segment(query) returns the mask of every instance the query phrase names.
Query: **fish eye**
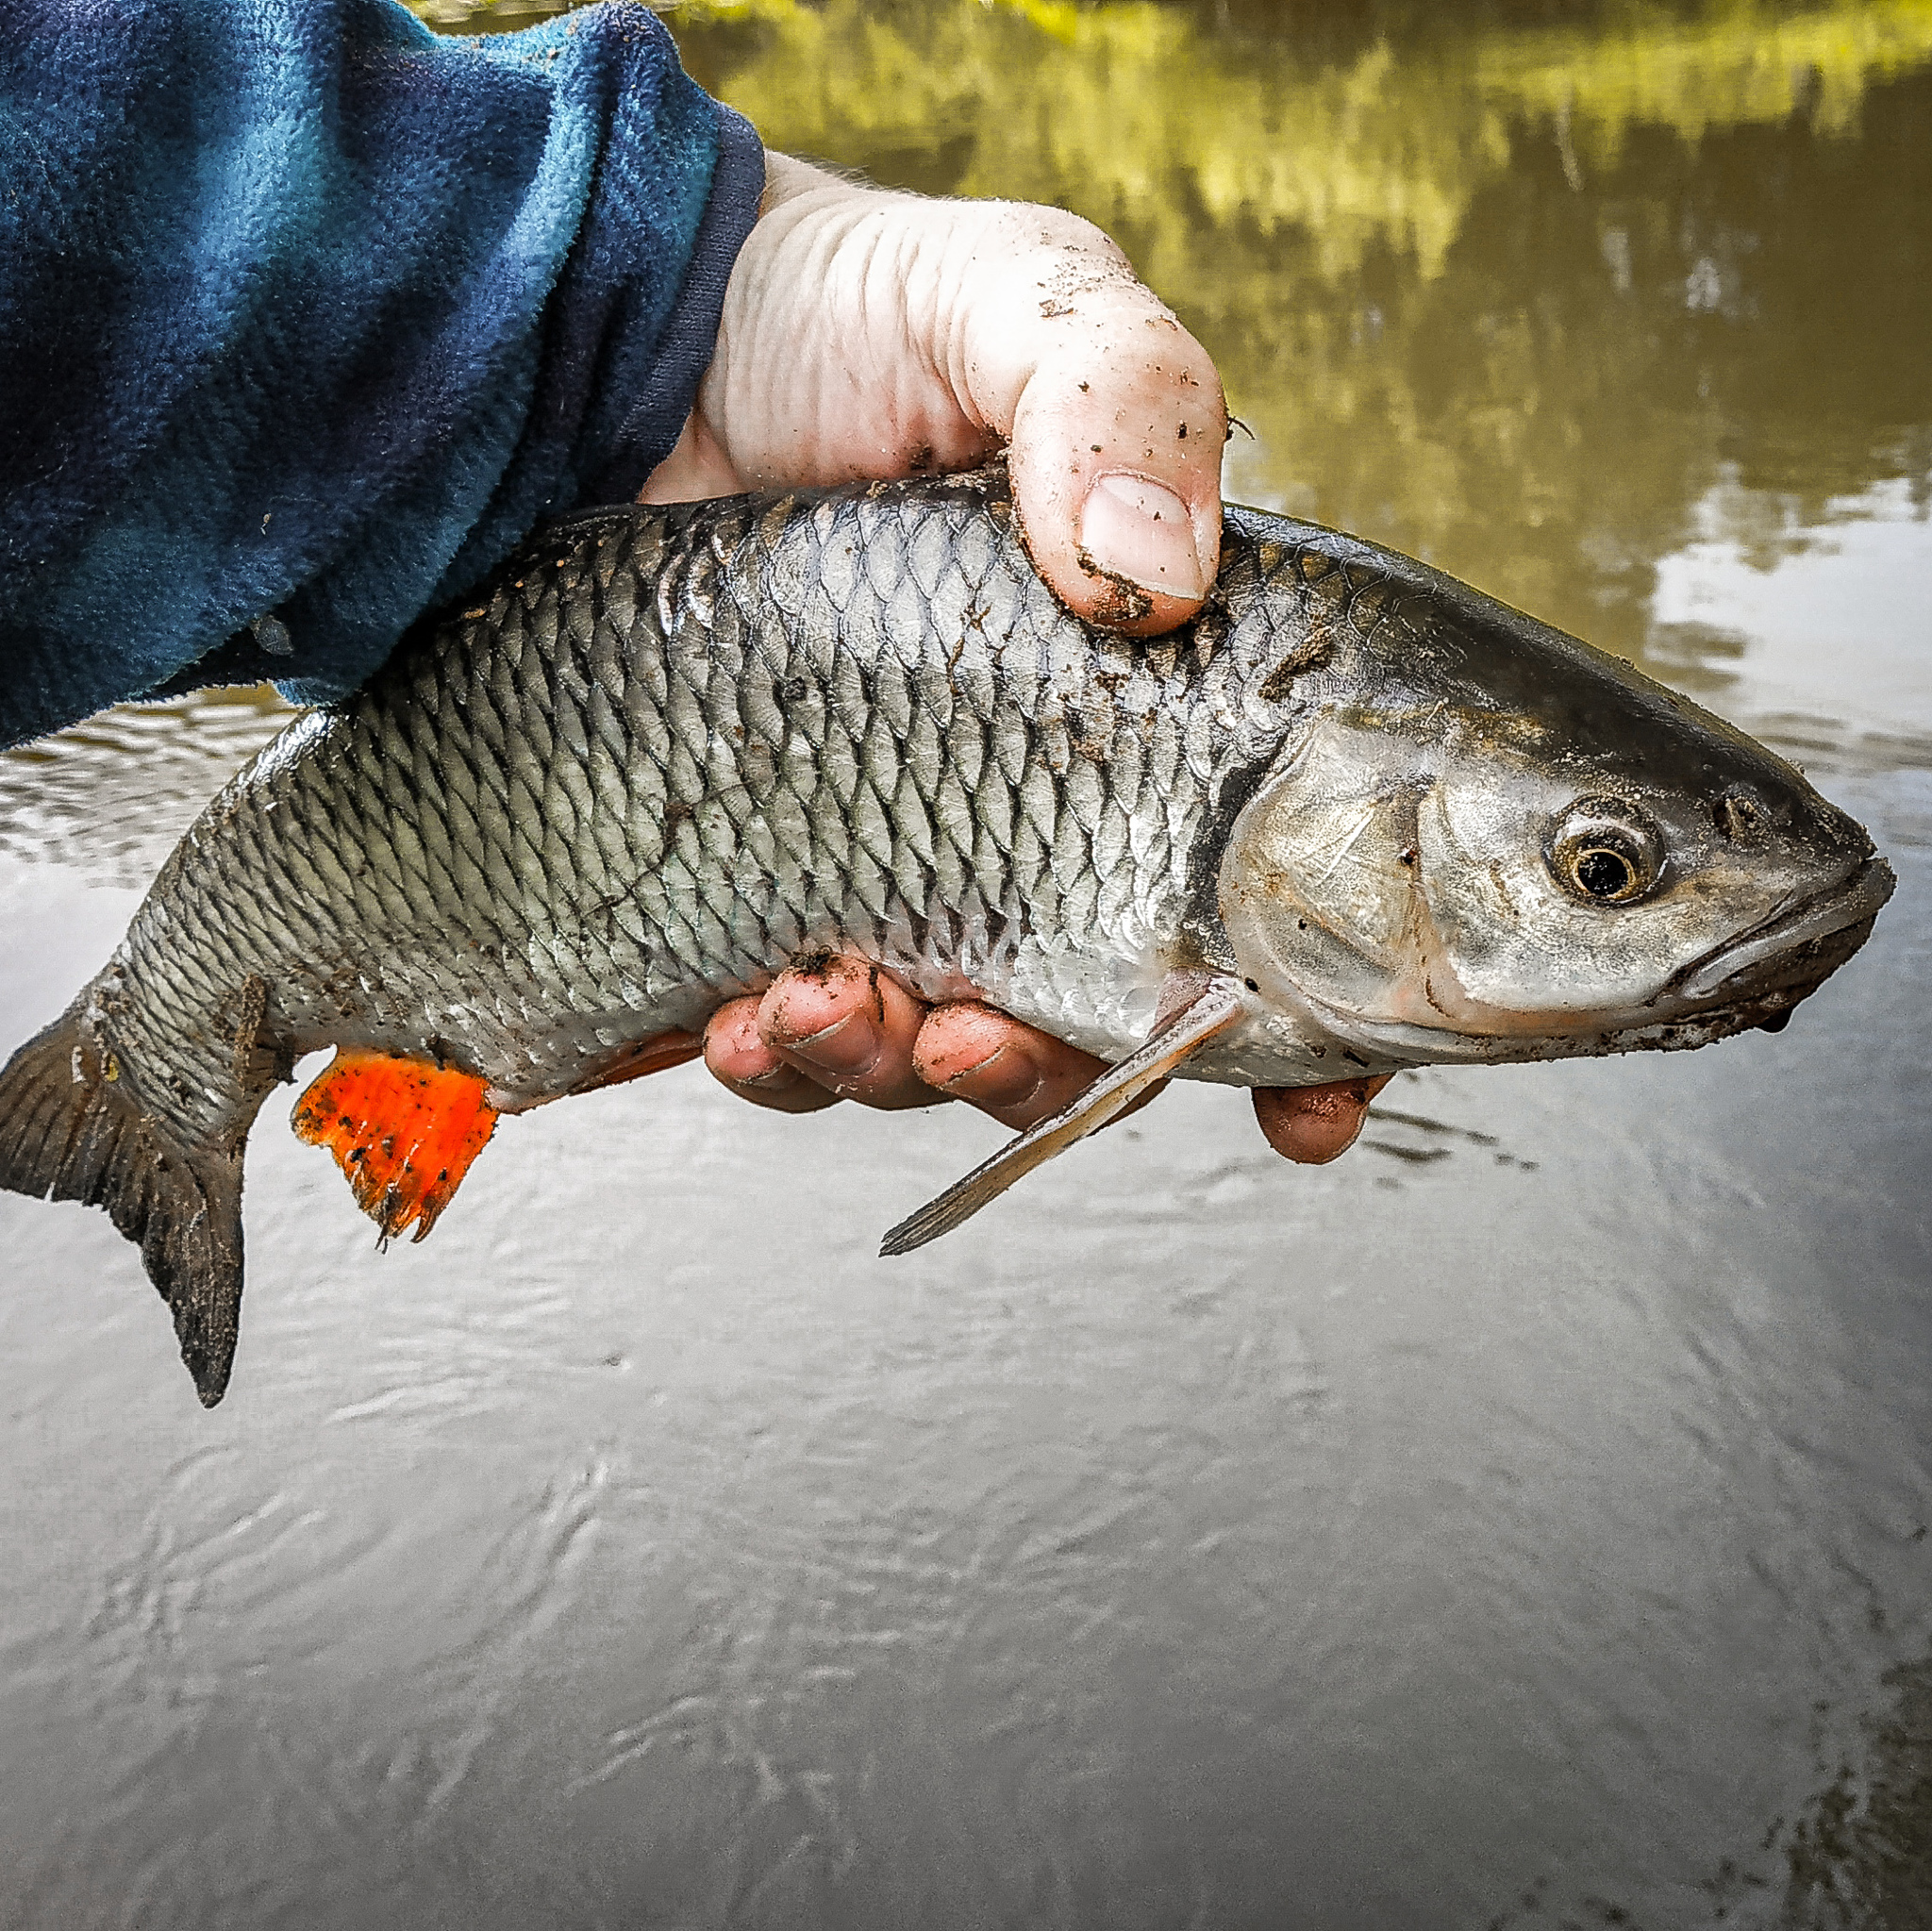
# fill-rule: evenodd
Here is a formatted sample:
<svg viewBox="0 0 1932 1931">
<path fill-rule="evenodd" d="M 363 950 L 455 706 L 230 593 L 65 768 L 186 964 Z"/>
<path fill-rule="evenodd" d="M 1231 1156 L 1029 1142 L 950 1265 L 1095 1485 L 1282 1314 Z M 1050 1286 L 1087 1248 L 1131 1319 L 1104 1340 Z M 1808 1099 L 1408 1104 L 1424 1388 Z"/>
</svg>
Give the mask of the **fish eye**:
<svg viewBox="0 0 1932 1931">
<path fill-rule="evenodd" d="M 1553 874 L 1572 895 L 1594 904 L 1627 904 L 1651 891 L 1662 869 L 1661 839 L 1646 816 L 1621 801 L 1590 798 L 1574 805 L 1557 828 L 1547 854 Z"/>
</svg>

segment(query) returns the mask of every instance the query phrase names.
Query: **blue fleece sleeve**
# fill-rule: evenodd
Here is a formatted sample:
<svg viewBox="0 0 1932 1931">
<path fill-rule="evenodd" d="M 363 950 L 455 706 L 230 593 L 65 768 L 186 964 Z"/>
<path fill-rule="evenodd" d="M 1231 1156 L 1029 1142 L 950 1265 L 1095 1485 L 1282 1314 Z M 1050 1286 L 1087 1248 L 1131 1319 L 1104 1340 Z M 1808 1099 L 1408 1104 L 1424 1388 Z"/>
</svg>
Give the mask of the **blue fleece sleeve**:
<svg viewBox="0 0 1932 1931">
<path fill-rule="evenodd" d="M 639 0 L 613 0 L 523 32 L 470 40 L 436 36 L 393 0 L 0 0 L 0 744 L 21 741 L 119 699 L 266 676 L 310 702 L 351 691 L 379 664 L 414 616 L 468 588 L 536 524 L 589 503 L 628 498 L 675 442 L 714 340 L 724 284 L 763 188 L 758 136 L 684 76 L 667 33 Z"/>
</svg>

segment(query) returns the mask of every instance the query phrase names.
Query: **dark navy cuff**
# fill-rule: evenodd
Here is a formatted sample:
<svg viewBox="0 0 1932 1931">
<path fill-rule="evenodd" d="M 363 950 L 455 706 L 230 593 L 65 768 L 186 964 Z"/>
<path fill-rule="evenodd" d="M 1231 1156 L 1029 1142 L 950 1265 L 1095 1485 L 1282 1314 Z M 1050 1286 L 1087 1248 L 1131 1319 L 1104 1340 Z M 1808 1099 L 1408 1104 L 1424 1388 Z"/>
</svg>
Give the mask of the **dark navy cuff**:
<svg viewBox="0 0 1932 1931">
<path fill-rule="evenodd" d="M 710 194 L 694 242 L 691 266 L 658 345 L 655 361 L 604 465 L 588 479 L 581 505 L 633 501 L 649 474 L 675 446 L 716 344 L 726 287 L 738 255 L 758 216 L 766 178 L 764 147 L 751 122 L 721 103 L 719 107 L 719 148 Z"/>
</svg>

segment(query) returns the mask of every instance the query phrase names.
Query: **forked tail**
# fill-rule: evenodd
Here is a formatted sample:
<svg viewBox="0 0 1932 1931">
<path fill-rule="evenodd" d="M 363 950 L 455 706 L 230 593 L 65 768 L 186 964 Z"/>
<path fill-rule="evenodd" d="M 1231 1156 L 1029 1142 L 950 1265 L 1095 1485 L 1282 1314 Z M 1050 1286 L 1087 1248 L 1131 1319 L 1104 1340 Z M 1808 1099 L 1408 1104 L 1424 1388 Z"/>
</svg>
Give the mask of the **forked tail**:
<svg viewBox="0 0 1932 1931">
<path fill-rule="evenodd" d="M 204 1406 L 214 1407 L 225 1391 L 236 1346 L 242 1281 L 242 1146 L 239 1135 L 232 1150 L 178 1148 L 142 1111 L 110 1050 L 104 1055 L 83 1022 L 85 994 L 59 1020 L 19 1050 L 0 1075 L 0 1187 L 36 1198 L 72 1199 L 105 1207 L 121 1234 L 140 1245 L 147 1273 L 171 1309 L 182 1356 Z"/>
</svg>

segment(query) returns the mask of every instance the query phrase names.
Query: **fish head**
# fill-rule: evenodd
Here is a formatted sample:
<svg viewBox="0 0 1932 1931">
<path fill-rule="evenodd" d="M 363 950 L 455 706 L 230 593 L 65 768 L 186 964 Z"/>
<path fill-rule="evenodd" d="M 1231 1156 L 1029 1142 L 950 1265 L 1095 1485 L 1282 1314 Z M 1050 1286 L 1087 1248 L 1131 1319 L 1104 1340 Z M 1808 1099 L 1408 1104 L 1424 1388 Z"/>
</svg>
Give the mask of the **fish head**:
<svg viewBox="0 0 1932 1931">
<path fill-rule="evenodd" d="M 1791 1008 L 1860 946 L 1893 885 L 1863 829 L 1761 744 L 1619 661 L 1469 592 L 1475 617 L 1500 612 L 1490 636 L 1462 610 L 1445 650 L 1439 633 L 1412 666 L 1357 661 L 1339 682 L 1356 692 L 1310 703 L 1304 728 L 1232 825 L 1219 877 L 1222 920 L 1241 971 L 1261 1000 L 1379 1068 L 1443 1061 L 1528 1059 L 1703 1043 L 1756 1024 L 1778 1030 Z"/>
</svg>

